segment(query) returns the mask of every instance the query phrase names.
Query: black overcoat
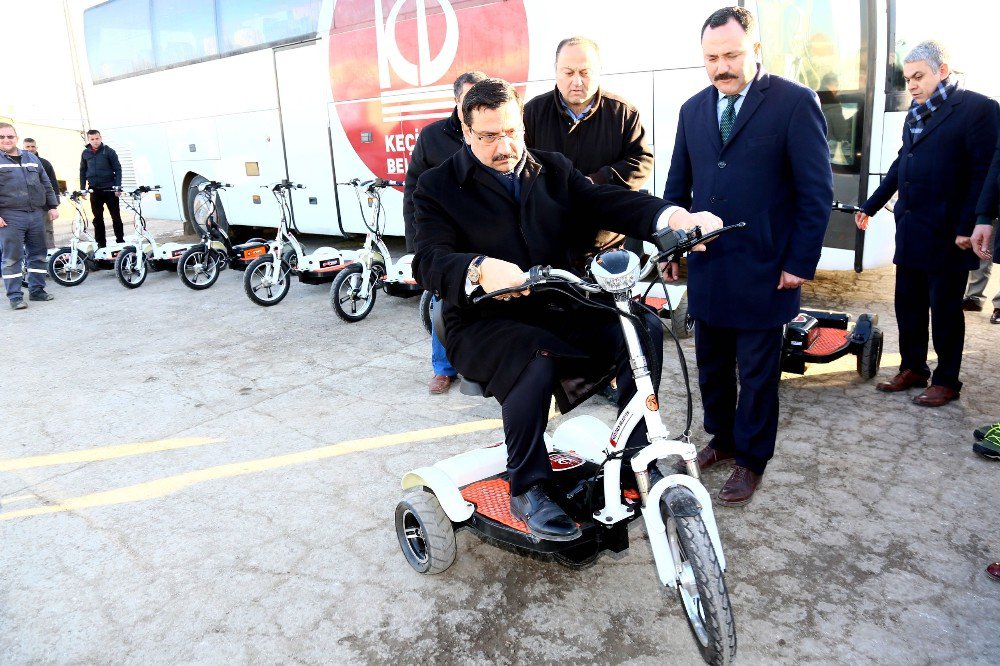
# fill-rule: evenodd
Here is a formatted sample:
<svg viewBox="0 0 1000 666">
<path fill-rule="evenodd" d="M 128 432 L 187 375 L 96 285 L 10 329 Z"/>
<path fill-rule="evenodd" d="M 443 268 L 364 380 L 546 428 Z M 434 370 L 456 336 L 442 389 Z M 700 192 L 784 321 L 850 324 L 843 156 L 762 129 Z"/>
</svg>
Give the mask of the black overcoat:
<svg viewBox="0 0 1000 666">
<path fill-rule="evenodd" d="M 971 250 L 963 250 L 954 243 L 957 236 L 971 236 L 975 225 L 977 203 L 984 186 L 997 139 L 1000 110 L 996 101 L 969 90 L 959 89 L 941 104 L 926 123 L 921 133 L 914 137 L 904 123 L 902 142 L 898 155 L 877 189 L 862 206 L 866 214 L 872 215 L 888 202 L 894 193 L 898 192 L 898 199 L 893 208 L 896 225 L 894 264 L 929 272 L 977 269 L 980 262 Z"/>
<path fill-rule="evenodd" d="M 466 292 L 467 268 L 477 255 L 506 260 L 526 270 L 537 264 L 570 269 L 570 248 L 603 227 L 639 238 L 651 238 L 658 213 L 666 207 L 660 198 L 614 186 L 592 184 L 564 156 L 554 153 L 529 151 L 521 178 L 520 202 L 515 202 L 498 180 L 465 148 L 421 176 L 413 198 L 416 215 L 416 253 L 412 265 L 417 282 L 443 298 L 448 359 L 463 376 L 486 384 L 488 391 L 502 403 L 526 365 L 540 352 L 559 360 L 560 385 L 554 388 L 558 406 L 564 413 L 591 395 L 614 371 L 614 350 L 593 348 L 602 335 L 588 335 L 589 329 L 606 331 L 610 319 L 550 291 L 502 302 L 491 300 L 474 306 Z"/>
</svg>

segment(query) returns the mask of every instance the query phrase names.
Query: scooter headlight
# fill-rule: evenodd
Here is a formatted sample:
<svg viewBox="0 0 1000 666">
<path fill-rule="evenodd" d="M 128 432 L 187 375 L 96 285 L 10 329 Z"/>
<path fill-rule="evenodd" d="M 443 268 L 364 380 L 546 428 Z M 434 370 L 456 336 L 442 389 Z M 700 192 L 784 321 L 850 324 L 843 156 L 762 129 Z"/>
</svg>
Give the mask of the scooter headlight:
<svg viewBox="0 0 1000 666">
<path fill-rule="evenodd" d="M 591 272 L 598 285 L 605 291 L 616 294 L 630 291 L 638 281 L 640 270 L 639 258 L 632 252 L 625 250 L 608 250 L 598 254 L 591 264 Z"/>
</svg>

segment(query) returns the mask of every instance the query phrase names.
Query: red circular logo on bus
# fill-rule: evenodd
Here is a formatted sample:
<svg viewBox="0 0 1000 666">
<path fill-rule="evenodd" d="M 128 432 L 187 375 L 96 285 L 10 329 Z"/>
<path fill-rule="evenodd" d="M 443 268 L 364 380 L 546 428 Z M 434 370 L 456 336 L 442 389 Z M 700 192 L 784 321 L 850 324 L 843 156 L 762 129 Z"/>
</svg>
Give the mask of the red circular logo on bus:
<svg viewBox="0 0 1000 666">
<path fill-rule="evenodd" d="M 454 106 L 453 81 L 464 72 L 480 70 L 491 76 L 518 83 L 526 81 L 528 68 L 528 32 L 523 0 L 500 0 L 473 2 L 462 0 L 342 0 L 336 3 L 330 34 L 330 79 L 336 113 L 355 152 L 375 176 L 402 181 L 418 134 L 426 125 L 450 115 Z"/>
</svg>

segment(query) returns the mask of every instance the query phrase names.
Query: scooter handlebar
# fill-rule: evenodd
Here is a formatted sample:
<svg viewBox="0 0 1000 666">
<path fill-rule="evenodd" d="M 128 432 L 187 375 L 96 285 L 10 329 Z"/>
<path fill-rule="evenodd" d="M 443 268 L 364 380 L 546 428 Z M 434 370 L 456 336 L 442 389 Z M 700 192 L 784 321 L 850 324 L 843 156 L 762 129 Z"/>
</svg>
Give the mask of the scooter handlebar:
<svg viewBox="0 0 1000 666">
<path fill-rule="evenodd" d="M 471 300 L 475 304 L 502 295 L 520 292 L 547 284 L 557 283 L 568 284 L 587 292 L 595 293 L 603 291 L 599 286 L 580 277 L 569 271 L 553 268 L 549 266 L 534 266 L 522 275 L 523 281 L 520 285 L 501 289 L 476 296 Z"/>
<path fill-rule="evenodd" d="M 852 213 L 862 212 L 862 210 L 859 206 L 845 203 L 835 200 L 832 204 L 832 209 L 836 211 L 848 213 Z"/>
<path fill-rule="evenodd" d="M 685 254 L 690 251 L 696 246 L 735 229 L 741 229 L 746 226 L 746 222 L 739 222 L 735 224 L 724 226 L 705 234 L 701 233 L 701 228 L 697 226 L 689 230 L 683 230 L 665 229 L 658 232 L 654 235 L 654 241 L 660 251 L 655 258 L 656 262 L 671 261 L 677 261 Z"/>
</svg>

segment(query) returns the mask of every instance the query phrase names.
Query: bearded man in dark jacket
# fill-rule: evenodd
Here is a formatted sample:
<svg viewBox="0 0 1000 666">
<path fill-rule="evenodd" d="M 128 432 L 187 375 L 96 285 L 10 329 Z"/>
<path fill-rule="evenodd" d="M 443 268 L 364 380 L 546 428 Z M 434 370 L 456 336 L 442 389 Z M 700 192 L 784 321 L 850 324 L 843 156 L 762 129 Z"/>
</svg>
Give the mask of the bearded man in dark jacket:
<svg viewBox="0 0 1000 666">
<path fill-rule="evenodd" d="M 469 89 L 462 106 L 466 147 L 420 177 L 413 199 L 416 213 L 416 250 L 412 270 L 420 283 L 443 298 L 448 357 L 463 376 L 481 383 L 501 403 L 507 449 L 512 515 L 525 522 L 532 533 L 543 539 L 570 540 L 579 535 L 579 528 L 545 493 L 544 484 L 553 476 L 543 438 L 550 398 L 554 394 L 563 414 L 585 400 L 616 373 L 621 389 L 620 408 L 634 395 L 635 387 L 617 318 L 597 315 L 550 291 L 535 295 L 515 293 L 472 306 L 474 294 L 522 285 L 524 272 L 537 264 L 569 269 L 571 246 L 603 226 L 638 238 L 651 238 L 665 203 L 655 197 L 613 186 L 593 184 L 561 154 L 525 150 L 521 100 L 511 84 L 498 79 L 487 79 Z M 661 356 L 662 335 L 654 314 L 649 316 L 654 348 L 646 354 Z M 674 228 L 688 228 L 701 219 L 686 213 L 671 220 Z M 637 427 L 626 448 L 645 445 L 645 428 Z M 706 219 L 703 228 L 708 231 L 722 224 Z"/>
</svg>

